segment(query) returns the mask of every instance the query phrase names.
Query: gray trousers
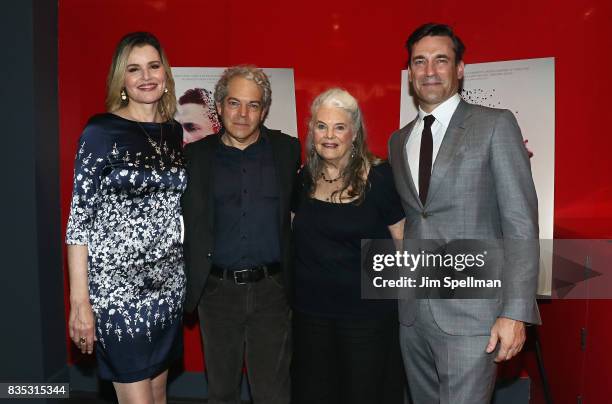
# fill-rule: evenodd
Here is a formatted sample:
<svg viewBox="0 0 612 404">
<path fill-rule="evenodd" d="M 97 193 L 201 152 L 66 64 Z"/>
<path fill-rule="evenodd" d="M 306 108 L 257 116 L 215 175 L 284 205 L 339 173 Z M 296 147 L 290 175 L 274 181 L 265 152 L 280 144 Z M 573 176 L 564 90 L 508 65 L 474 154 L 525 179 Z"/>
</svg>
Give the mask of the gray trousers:
<svg viewBox="0 0 612 404">
<path fill-rule="evenodd" d="M 496 353 L 486 354 L 485 349 L 490 335 L 462 336 L 446 334 L 437 325 L 432 315 L 429 300 L 417 300 L 417 315 L 414 323 L 410 326 L 400 325 L 400 341 L 411 397 L 414 404 L 489 404 L 493 393 L 496 373 L 494 359 Z"/>
<path fill-rule="evenodd" d="M 198 307 L 204 349 L 206 369 L 209 387 L 208 404 L 240 404 L 240 399 L 243 359 L 245 363 L 254 404 L 288 404 L 290 400 L 291 319 L 290 311 L 279 274 L 254 283 L 239 285 L 230 280 L 222 280 L 211 275 L 208 279 L 203 296 Z"/>
</svg>

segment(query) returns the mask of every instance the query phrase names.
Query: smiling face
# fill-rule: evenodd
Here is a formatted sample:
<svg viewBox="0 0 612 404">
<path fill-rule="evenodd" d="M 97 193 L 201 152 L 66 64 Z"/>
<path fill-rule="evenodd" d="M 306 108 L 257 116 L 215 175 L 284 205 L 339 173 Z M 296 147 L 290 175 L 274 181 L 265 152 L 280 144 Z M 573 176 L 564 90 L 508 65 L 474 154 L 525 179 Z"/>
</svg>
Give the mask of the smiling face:
<svg viewBox="0 0 612 404">
<path fill-rule="evenodd" d="M 201 104 L 191 103 L 186 103 L 177 107 L 177 111 L 176 120 L 180 123 L 183 128 L 183 141 L 186 143 L 194 142 L 215 132 L 214 126 L 213 122 L 209 119 L 209 112 L 207 107 Z"/>
<path fill-rule="evenodd" d="M 264 119 L 265 113 L 262 102 L 263 92 L 256 83 L 243 77 L 238 76 L 231 79 L 228 84 L 228 90 L 227 95 L 222 103 L 216 103 L 218 113 L 225 129 L 225 139 L 229 145 L 242 149 L 253 143 L 259 138 L 260 126 Z"/>
<path fill-rule="evenodd" d="M 149 104 L 156 103 L 162 96 L 166 87 L 166 73 L 159 54 L 157 50 L 151 45 L 146 45 L 142 46 L 135 46 L 131 51 L 128 57 L 124 80 L 124 87 L 130 102 L 145 104 Z"/>
<path fill-rule="evenodd" d="M 425 36 L 413 45 L 408 71 L 408 76 L 420 105 L 425 112 L 430 112 L 439 105 L 458 92 L 459 82 L 463 77 L 464 71 L 464 65 L 463 61 L 456 64 L 452 39 L 446 36 Z"/>
<path fill-rule="evenodd" d="M 313 138 L 313 142 L 316 152 L 326 163 L 330 163 L 339 167 L 344 167 L 349 160 L 352 148 L 352 143 L 355 138 L 352 128 L 349 114 L 341 108 L 323 104 L 317 111 L 314 119 Z"/>
</svg>

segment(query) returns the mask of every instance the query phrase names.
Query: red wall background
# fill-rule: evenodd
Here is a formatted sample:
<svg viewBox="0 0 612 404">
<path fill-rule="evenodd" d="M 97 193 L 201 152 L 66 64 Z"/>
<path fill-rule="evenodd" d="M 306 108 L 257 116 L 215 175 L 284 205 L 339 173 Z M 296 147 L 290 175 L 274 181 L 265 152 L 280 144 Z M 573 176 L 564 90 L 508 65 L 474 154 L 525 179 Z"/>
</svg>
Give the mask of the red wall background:
<svg viewBox="0 0 612 404">
<path fill-rule="evenodd" d="M 89 116 L 104 110 L 105 80 L 114 47 L 121 36 L 129 31 L 146 30 L 155 33 L 162 43 L 173 66 L 223 66 L 251 62 L 263 67 L 294 67 L 299 137 L 304 140 L 309 104 L 318 93 L 330 86 L 342 86 L 358 98 L 363 109 L 373 152 L 385 156 L 387 138 L 399 123 L 400 74 L 407 57 L 402 45 L 412 30 L 424 22 L 435 21 L 451 24 L 467 45 L 465 63 L 471 63 L 554 56 L 556 60 L 556 129 L 555 238 L 612 238 L 611 137 L 606 129 L 612 72 L 612 2 L 605 0 L 570 1 L 564 4 L 553 0 L 519 0 L 510 2 L 441 0 L 427 3 L 407 0 L 357 2 L 353 0 L 294 2 L 274 0 L 247 1 L 145 0 L 59 0 L 59 79 L 62 215 L 64 226 L 67 218 L 76 141 Z M 541 328 L 545 360 L 556 402 L 576 403 L 576 395 L 582 395 L 584 404 L 609 402 L 611 396 L 612 352 L 607 346 L 612 337 L 612 326 L 609 320 L 612 303 L 608 301 L 557 301 L 541 303 L 544 324 Z M 190 372 L 204 370 L 197 321 L 192 317 L 185 329 L 185 369 Z M 534 378 L 535 403 L 541 400 L 532 352 L 527 352 L 506 369 L 524 369 Z M 581 327 L 588 327 L 587 351 L 580 351 L 579 334 Z M 69 360 L 72 364 L 82 358 L 72 350 Z"/>
</svg>

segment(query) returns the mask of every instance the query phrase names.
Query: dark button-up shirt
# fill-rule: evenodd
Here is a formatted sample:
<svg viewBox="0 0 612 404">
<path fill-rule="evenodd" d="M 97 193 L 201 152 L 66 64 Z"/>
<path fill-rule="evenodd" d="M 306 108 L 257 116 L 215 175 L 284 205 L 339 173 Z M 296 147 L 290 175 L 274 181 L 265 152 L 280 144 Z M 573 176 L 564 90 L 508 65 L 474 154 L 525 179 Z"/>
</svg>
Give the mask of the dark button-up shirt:
<svg viewBox="0 0 612 404">
<path fill-rule="evenodd" d="M 279 218 L 279 191 L 277 175 L 274 163 L 271 143 L 263 132 L 258 141 L 243 150 L 225 145 L 221 142 L 215 153 L 214 186 L 214 229 L 215 237 L 213 257 L 213 264 L 224 268 L 233 270 L 274 263 L 280 261 Z"/>
</svg>

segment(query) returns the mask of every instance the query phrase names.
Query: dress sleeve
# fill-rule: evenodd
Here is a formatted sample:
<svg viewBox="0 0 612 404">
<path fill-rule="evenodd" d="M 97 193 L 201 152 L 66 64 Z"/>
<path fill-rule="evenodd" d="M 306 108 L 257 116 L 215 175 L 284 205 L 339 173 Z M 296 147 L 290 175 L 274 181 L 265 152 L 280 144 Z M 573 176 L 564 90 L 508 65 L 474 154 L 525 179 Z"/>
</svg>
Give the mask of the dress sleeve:
<svg viewBox="0 0 612 404">
<path fill-rule="evenodd" d="M 94 129 L 88 125 L 79 139 L 75 161 L 72 197 L 66 233 L 66 244 L 73 245 L 88 245 L 90 238 L 90 233 L 95 215 L 103 169 L 107 166 L 109 149 L 106 135 L 98 129 Z"/>
<path fill-rule="evenodd" d="M 378 209 L 382 218 L 387 226 L 394 224 L 404 218 L 405 214 L 398 194 L 395 188 L 392 170 L 389 164 L 386 162 L 372 168 L 374 175 L 372 179 L 372 190 L 376 200 Z"/>
</svg>

